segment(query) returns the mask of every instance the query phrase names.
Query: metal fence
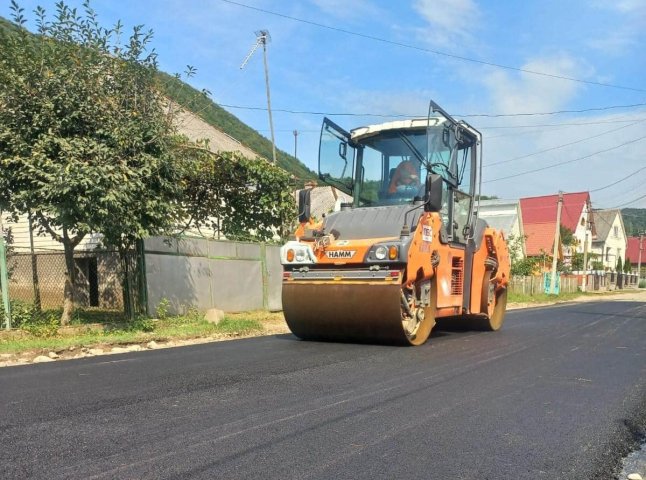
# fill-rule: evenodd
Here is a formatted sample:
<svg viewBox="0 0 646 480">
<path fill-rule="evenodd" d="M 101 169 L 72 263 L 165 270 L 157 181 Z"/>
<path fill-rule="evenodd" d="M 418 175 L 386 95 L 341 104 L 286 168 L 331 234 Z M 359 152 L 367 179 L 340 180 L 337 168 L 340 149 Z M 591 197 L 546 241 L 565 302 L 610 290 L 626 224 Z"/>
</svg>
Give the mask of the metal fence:
<svg viewBox="0 0 646 480">
<path fill-rule="evenodd" d="M 637 288 L 639 280 L 637 274 L 620 274 L 613 272 L 595 272 L 587 275 L 586 282 L 586 291 L 606 291 L 618 289 Z M 526 276 L 513 276 L 509 285 L 509 291 L 513 293 L 533 296 L 549 292 L 549 281 L 550 273 L 542 275 Z M 578 275 L 559 275 L 557 279 L 558 293 L 573 293 L 581 289 L 583 281 L 583 274 Z"/>
<path fill-rule="evenodd" d="M 9 298 L 13 301 L 17 300 L 23 302 L 37 305 L 44 309 L 62 308 L 64 297 L 66 267 L 64 252 L 39 252 L 34 254 L 28 253 L 14 253 L 8 256 L 7 261 L 9 276 Z M 124 309 L 124 303 L 120 258 L 116 252 L 102 251 L 91 251 L 87 252 L 74 252 L 74 262 L 76 270 L 75 293 L 75 304 L 82 307 L 95 307 L 107 309 Z"/>
<path fill-rule="evenodd" d="M 260 243 L 225 241 L 191 237 L 175 238 L 153 237 L 145 240 L 144 256 L 148 312 L 154 315 L 160 302 L 167 302 L 169 313 L 184 313 L 190 306 L 202 311 L 215 307 L 225 311 L 239 311 L 265 309 L 272 310 L 282 310 L 281 296 L 282 290 L 282 266 L 280 262 L 279 246 Z"/>
</svg>

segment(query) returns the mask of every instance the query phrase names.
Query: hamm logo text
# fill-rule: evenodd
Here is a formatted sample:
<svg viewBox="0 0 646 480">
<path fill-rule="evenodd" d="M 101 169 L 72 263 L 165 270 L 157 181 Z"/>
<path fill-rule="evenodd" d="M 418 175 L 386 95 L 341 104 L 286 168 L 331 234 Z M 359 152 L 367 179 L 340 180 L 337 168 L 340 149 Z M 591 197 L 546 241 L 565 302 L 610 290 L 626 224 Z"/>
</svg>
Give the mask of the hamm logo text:
<svg viewBox="0 0 646 480">
<path fill-rule="evenodd" d="M 327 251 L 326 254 L 329 259 L 349 259 L 353 257 L 356 251 L 352 250 L 333 250 L 331 251 Z"/>
</svg>

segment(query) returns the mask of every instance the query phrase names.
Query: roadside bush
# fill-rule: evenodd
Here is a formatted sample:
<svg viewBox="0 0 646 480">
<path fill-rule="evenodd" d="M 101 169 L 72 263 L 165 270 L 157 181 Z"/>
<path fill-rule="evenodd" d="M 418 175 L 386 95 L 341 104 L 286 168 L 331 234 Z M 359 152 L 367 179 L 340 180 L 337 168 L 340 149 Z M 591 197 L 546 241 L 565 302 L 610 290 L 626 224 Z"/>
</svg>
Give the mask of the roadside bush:
<svg viewBox="0 0 646 480">
<path fill-rule="evenodd" d="M 11 302 L 12 325 L 35 336 L 42 337 L 46 337 L 55 335 L 60 325 L 60 312 L 55 310 L 47 311 L 39 311 L 33 304 L 15 300 Z"/>
<path fill-rule="evenodd" d="M 156 309 L 156 315 L 158 319 L 162 320 L 167 318 L 168 316 L 168 312 L 170 305 L 170 303 L 168 299 L 164 297 L 160 301 Z"/>
<path fill-rule="evenodd" d="M 126 330 L 130 331 L 151 332 L 155 330 L 155 323 L 150 319 L 143 317 L 138 317 L 128 323 Z"/>
<path fill-rule="evenodd" d="M 640 288 L 646 288 L 646 280 L 640 280 L 638 286 Z"/>
</svg>

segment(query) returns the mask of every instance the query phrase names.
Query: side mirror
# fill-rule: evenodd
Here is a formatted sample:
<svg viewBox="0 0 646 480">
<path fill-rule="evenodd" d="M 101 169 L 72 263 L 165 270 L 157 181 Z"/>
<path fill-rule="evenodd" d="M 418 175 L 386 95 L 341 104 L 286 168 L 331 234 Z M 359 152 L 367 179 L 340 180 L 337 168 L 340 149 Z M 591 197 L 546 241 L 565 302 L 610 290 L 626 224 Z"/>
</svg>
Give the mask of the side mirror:
<svg viewBox="0 0 646 480">
<path fill-rule="evenodd" d="M 442 204 L 442 193 L 443 183 L 442 177 L 438 174 L 429 173 L 427 176 L 425 186 L 425 203 L 424 210 L 428 212 L 432 211 L 437 212 L 441 210 Z"/>
<path fill-rule="evenodd" d="M 300 223 L 305 223 L 310 220 L 311 212 L 311 189 L 307 188 L 299 191 L 298 202 L 298 219 Z"/>
</svg>

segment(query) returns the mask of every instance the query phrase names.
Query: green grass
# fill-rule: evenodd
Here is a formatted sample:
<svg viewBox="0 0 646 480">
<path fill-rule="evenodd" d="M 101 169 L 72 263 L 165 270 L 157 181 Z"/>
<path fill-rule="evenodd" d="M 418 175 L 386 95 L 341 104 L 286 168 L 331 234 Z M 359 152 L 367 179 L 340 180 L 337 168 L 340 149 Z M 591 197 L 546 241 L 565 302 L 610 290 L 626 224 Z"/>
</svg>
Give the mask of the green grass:
<svg viewBox="0 0 646 480">
<path fill-rule="evenodd" d="M 81 326 L 76 334 L 70 335 L 37 336 L 20 330 L 4 333 L 0 337 L 0 353 L 17 353 L 36 350 L 59 351 L 71 348 L 90 347 L 102 345 L 121 345 L 145 343 L 153 340 L 158 341 L 181 340 L 217 336 L 243 336 L 264 331 L 262 323 L 253 318 L 246 318 L 242 315 L 228 316 L 218 325 L 214 325 L 207 322 L 201 316 L 190 315 L 179 317 L 172 317 L 154 322 L 147 320 L 131 323 L 102 323 L 103 330 L 96 331 L 96 326 L 87 325 L 85 329 Z"/>
<path fill-rule="evenodd" d="M 544 303 L 558 301 L 568 301 L 587 294 L 582 292 L 568 293 L 562 293 L 558 295 L 551 295 L 542 293 L 536 295 L 532 295 L 520 293 L 509 292 L 508 297 L 508 302 L 513 303 Z"/>
</svg>

